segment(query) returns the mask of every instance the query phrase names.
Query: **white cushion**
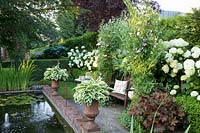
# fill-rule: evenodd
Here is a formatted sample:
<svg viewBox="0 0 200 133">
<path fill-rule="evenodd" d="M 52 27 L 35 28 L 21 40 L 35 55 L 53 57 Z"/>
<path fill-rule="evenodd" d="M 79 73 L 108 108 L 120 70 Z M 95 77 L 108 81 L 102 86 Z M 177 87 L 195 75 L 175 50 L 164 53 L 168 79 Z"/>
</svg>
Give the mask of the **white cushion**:
<svg viewBox="0 0 200 133">
<path fill-rule="evenodd" d="M 128 92 L 128 96 L 131 100 L 134 95 L 134 93 L 135 92 L 131 91 Z M 131 90 L 135 89 L 133 88 L 131 88 Z"/>
<path fill-rule="evenodd" d="M 113 92 L 120 93 L 121 94 L 125 94 L 125 89 L 127 88 L 128 82 L 129 81 L 125 81 L 115 80 L 114 88 Z"/>
</svg>

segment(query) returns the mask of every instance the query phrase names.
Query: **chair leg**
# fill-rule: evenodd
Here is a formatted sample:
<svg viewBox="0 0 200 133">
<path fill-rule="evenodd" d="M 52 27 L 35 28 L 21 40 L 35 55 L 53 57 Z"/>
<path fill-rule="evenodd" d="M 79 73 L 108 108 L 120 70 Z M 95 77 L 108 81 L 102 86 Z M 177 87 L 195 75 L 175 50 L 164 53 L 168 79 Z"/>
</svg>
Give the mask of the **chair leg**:
<svg viewBox="0 0 200 133">
<path fill-rule="evenodd" d="M 124 107 L 125 109 L 127 107 L 128 103 L 128 91 L 126 91 L 125 94 Z"/>
<path fill-rule="evenodd" d="M 124 104 L 124 108 L 126 108 L 128 103 L 127 104 L 128 100 L 126 99 L 125 98 Z"/>
</svg>

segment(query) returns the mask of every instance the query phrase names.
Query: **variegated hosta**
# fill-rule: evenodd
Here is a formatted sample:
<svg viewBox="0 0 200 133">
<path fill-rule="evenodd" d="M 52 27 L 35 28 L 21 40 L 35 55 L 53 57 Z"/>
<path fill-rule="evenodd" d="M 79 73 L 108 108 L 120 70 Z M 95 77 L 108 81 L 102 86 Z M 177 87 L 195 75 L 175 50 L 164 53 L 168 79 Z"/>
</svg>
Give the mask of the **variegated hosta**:
<svg viewBox="0 0 200 133">
<path fill-rule="evenodd" d="M 166 63 L 166 64 L 163 65 L 162 69 L 164 72 L 164 73 L 168 74 L 173 78 L 179 78 L 179 81 L 184 81 L 183 88 L 195 90 L 200 90 L 200 48 L 196 46 L 195 46 L 190 49 L 189 47 L 189 43 L 185 41 L 181 38 L 178 39 L 175 39 L 170 41 L 166 41 L 163 43 L 166 49 L 165 59 Z M 177 83 L 173 86 L 177 86 L 178 83 Z"/>
<path fill-rule="evenodd" d="M 73 96 L 75 101 L 76 102 L 80 104 L 87 104 L 89 106 L 91 105 L 93 101 L 97 101 L 101 104 L 103 104 L 107 101 L 109 100 L 109 92 L 108 90 L 109 88 L 107 84 L 99 78 L 96 80 L 92 78 L 90 80 L 86 82 L 81 82 L 83 83 L 79 84 L 74 88 L 75 92 Z"/>
<path fill-rule="evenodd" d="M 58 66 L 60 65 L 58 63 L 56 66 L 51 68 L 47 68 L 47 69 L 44 74 L 44 79 L 49 80 L 55 80 L 56 81 L 61 80 L 66 81 L 68 77 L 67 69 L 62 69 Z"/>
</svg>

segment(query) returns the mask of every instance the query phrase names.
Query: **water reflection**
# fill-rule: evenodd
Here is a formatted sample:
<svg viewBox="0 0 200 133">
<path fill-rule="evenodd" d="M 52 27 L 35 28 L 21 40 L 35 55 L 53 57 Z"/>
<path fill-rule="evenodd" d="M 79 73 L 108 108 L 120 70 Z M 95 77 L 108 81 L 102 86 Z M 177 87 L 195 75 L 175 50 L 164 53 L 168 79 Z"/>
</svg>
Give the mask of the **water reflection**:
<svg viewBox="0 0 200 133">
<path fill-rule="evenodd" d="M 51 106 L 49 104 L 45 99 L 44 101 L 38 102 L 31 105 L 10 106 L 0 107 L 0 132 L 3 133 L 63 133 L 65 132 L 63 128 L 59 123 L 55 116 L 55 114 L 52 110 Z"/>
</svg>

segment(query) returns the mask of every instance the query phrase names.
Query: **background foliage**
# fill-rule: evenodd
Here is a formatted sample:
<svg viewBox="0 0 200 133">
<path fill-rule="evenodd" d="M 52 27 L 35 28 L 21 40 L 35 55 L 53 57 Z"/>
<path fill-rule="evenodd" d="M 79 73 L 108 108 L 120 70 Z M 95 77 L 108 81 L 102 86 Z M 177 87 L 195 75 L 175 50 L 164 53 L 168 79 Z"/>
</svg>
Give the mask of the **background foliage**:
<svg viewBox="0 0 200 133">
<path fill-rule="evenodd" d="M 177 96 L 176 99 L 177 103 L 181 106 L 183 107 L 185 113 L 186 113 L 188 120 L 191 125 L 191 132 L 196 132 L 196 133 L 200 132 L 200 126 L 199 128 L 200 121 L 199 117 L 200 113 L 200 107 L 199 102 L 197 102 L 196 98 L 189 96 Z"/>
<path fill-rule="evenodd" d="M 97 39 L 97 33 L 95 32 L 87 32 L 85 33 L 81 36 L 71 38 L 64 40 L 62 41 L 64 42 L 61 42 L 58 44 L 64 46 L 69 49 L 74 49 L 77 45 L 78 47 L 85 46 L 86 48 L 86 49 L 90 50 L 95 48 L 96 47 Z"/>
<path fill-rule="evenodd" d="M 165 18 L 160 21 L 160 27 L 161 31 L 163 31 L 161 36 L 160 37 L 164 40 L 166 41 L 177 38 L 183 38 L 183 39 L 191 44 L 191 47 L 196 45 L 200 46 L 199 32 L 200 30 L 199 26 L 200 22 L 200 9 L 193 9 L 193 11 L 192 13 L 188 13 L 184 15 L 180 16 L 176 16 L 171 18 Z"/>
<path fill-rule="evenodd" d="M 98 70 L 103 78 L 104 81 L 111 82 L 113 79 L 113 77 L 116 78 L 116 71 L 121 71 L 121 77 L 124 73 L 122 65 L 121 67 L 122 59 L 125 57 L 126 51 L 123 51 L 122 43 L 127 40 L 129 36 L 126 35 L 130 32 L 130 29 L 126 20 L 124 20 L 125 18 L 125 16 L 120 17 L 122 18 L 114 19 L 110 20 L 108 23 L 104 24 L 103 23 L 100 27 L 98 38 L 99 36 L 99 41 L 98 45 L 99 45 L 98 51 L 99 49 L 98 66 Z"/>
</svg>

